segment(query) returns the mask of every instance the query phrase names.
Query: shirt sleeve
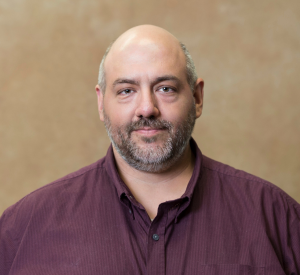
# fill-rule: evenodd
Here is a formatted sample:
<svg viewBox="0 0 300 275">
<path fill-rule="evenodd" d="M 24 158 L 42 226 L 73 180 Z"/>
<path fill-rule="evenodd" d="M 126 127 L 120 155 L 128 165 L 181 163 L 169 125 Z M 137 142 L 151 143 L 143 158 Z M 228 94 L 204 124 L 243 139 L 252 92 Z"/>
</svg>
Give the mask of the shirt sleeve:
<svg viewBox="0 0 300 275">
<path fill-rule="evenodd" d="M 300 205 L 295 202 L 290 207 L 288 215 L 288 233 L 287 254 L 285 260 L 287 268 L 289 272 L 289 274 L 300 274 Z"/>
<path fill-rule="evenodd" d="M 8 275 L 11 269 L 15 258 L 25 231 L 30 219 L 32 207 L 26 203 L 26 197 L 15 204 L 6 209 L 2 215 L 0 219 L 0 275 Z"/>
<path fill-rule="evenodd" d="M 9 274 L 11 266 L 15 257 L 18 245 L 18 241 L 14 233 L 13 218 L 14 220 L 13 213 L 13 212 L 11 208 L 6 209 L 0 219 L 0 273 L 1 275 L 5 275 Z"/>
</svg>

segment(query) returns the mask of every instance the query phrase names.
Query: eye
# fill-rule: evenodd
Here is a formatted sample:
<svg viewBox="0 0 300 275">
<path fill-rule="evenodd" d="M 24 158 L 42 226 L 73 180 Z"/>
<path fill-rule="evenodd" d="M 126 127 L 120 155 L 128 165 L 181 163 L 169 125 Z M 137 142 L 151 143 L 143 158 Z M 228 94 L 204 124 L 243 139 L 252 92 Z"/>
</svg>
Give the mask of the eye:
<svg viewBox="0 0 300 275">
<path fill-rule="evenodd" d="M 158 91 L 162 91 L 163 93 L 167 93 L 174 92 L 174 89 L 170 87 L 166 86 L 159 88 Z"/>
<path fill-rule="evenodd" d="M 133 92 L 133 90 L 129 89 L 123 89 L 125 90 L 121 90 L 118 94 L 123 95 L 127 95 Z"/>
</svg>

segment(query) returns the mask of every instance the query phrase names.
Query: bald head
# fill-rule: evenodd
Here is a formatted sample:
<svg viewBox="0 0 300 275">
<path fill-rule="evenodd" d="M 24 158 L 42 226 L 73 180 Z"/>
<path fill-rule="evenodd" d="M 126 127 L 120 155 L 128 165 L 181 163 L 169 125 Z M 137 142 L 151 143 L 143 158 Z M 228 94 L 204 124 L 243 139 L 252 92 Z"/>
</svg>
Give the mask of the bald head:
<svg viewBox="0 0 300 275">
<path fill-rule="evenodd" d="M 163 57 L 165 55 L 172 55 L 179 63 L 182 59 L 185 63 L 187 80 L 192 92 L 197 79 L 197 76 L 192 58 L 184 45 L 176 39 L 177 38 L 167 31 L 159 27 L 151 25 L 142 25 L 129 29 L 120 36 L 107 48 L 100 65 L 98 83 L 103 93 L 105 91 L 106 87 L 105 71 L 107 66 L 106 64 L 114 64 L 117 62 L 122 62 L 122 59 L 126 58 L 130 58 L 131 61 L 138 62 L 145 55 L 153 52 L 153 58 L 159 58 L 159 56 Z"/>
<path fill-rule="evenodd" d="M 111 48 L 110 52 L 107 57 L 108 59 L 112 54 L 126 53 L 126 50 L 134 47 L 135 48 L 142 47 L 146 51 L 159 49 L 164 50 L 164 49 L 171 50 L 175 53 L 176 49 L 179 53 L 180 49 L 180 45 L 178 40 L 171 34 L 165 30 L 161 28 L 155 26 L 149 25 L 138 26 L 130 29 L 121 35 L 114 43 Z"/>
</svg>

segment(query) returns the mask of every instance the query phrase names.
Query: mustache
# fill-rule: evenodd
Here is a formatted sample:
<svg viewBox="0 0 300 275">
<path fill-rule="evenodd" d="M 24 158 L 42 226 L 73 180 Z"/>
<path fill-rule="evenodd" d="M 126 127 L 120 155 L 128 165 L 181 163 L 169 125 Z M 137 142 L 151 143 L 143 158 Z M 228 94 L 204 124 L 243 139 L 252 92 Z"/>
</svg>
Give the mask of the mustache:
<svg viewBox="0 0 300 275">
<path fill-rule="evenodd" d="M 160 119 L 155 119 L 141 118 L 140 120 L 133 122 L 127 125 L 126 130 L 128 134 L 131 134 L 132 131 L 138 130 L 145 127 L 151 128 L 153 129 L 170 130 L 173 128 L 173 124 L 168 121 Z"/>
</svg>

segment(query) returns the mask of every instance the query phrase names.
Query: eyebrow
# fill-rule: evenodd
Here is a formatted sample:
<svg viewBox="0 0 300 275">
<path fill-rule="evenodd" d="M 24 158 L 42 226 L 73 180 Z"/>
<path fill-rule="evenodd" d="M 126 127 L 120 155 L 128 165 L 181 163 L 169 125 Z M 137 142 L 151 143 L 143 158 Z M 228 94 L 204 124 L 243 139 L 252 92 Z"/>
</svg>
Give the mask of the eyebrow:
<svg viewBox="0 0 300 275">
<path fill-rule="evenodd" d="M 169 80 L 177 82 L 177 84 L 181 84 L 181 83 L 180 79 L 173 75 L 165 75 L 163 76 L 157 77 L 155 80 L 151 81 L 151 85 L 155 85 L 160 82 L 167 81 Z M 113 87 L 114 87 L 119 84 L 128 84 L 139 85 L 140 82 L 132 79 L 124 78 L 117 78 L 113 83 Z"/>
<path fill-rule="evenodd" d="M 139 83 L 140 82 L 131 79 L 123 78 L 120 78 L 116 79 L 113 83 L 113 87 L 114 87 L 118 84 L 128 83 L 129 84 L 138 85 Z"/>
<path fill-rule="evenodd" d="M 165 76 L 157 77 L 153 82 L 152 80 L 151 84 L 154 85 L 160 82 L 167 81 L 169 80 L 174 81 L 178 84 L 182 84 L 181 83 L 180 79 L 173 75 L 163 75 Z"/>
</svg>

